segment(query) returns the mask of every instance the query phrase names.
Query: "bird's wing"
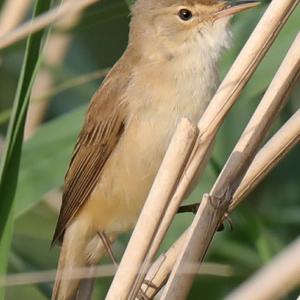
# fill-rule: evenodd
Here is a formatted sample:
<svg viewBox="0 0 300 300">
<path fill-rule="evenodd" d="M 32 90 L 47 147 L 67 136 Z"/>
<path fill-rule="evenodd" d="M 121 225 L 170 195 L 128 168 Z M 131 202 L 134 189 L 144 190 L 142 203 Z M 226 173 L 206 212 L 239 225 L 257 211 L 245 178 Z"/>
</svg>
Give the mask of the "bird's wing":
<svg viewBox="0 0 300 300">
<path fill-rule="evenodd" d="M 106 79 L 102 87 L 93 98 L 87 114 L 84 126 L 78 138 L 68 170 L 65 178 L 65 182 L 60 213 L 53 239 L 52 244 L 62 240 L 66 228 L 79 209 L 88 199 L 100 179 L 104 165 L 117 144 L 122 134 L 126 118 L 126 104 L 122 100 L 122 96 L 127 83 L 127 79 L 115 78 L 113 71 Z"/>
</svg>

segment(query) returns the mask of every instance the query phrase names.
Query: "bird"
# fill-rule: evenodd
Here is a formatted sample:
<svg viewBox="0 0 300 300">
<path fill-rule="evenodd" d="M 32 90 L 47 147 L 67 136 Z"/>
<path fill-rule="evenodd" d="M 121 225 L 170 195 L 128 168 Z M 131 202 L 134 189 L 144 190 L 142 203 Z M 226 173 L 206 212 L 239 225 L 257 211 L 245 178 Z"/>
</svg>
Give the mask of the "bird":
<svg viewBox="0 0 300 300">
<path fill-rule="evenodd" d="M 53 289 L 52 300 L 66 300 L 75 299 L 80 279 L 69 278 L 75 271 L 86 266 L 96 264 L 107 248 L 110 253 L 110 245 L 119 234 L 133 229 L 177 125 L 184 116 L 195 124 L 201 117 L 219 84 L 218 61 L 221 55 L 231 44 L 230 18 L 235 14 L 255 6 L 258 1 L 200 0 L 136 0 L 131 9 L 131 17 L 128 44 L 122 56 L 114 65 L 92 98 L 76 143 L 65 179 L 61 207 L 53 239 L 52 244 L 61 244 L 61 248 L 56 279 Z"/>
</svg>

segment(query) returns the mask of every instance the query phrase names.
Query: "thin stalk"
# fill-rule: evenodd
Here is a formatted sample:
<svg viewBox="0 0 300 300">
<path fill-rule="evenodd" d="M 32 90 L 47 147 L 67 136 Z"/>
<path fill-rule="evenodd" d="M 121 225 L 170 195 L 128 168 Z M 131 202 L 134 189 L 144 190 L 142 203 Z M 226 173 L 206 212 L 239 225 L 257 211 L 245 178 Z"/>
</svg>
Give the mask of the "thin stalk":
<svg viewBox="0 0 300 300">
<path fill-rule="evenodd" d="M 139 290 L 134 283 L 137 278 L 141 268 L 146 270 L 151 261 L 145 259 L 154 236 L 157 230 L 158 225 L 169 203 L 170 197 L 178 180 L 177 174 L 182 173 L 184 165 L 189 155 L 195 139 L 196 134 L 196 130 L 187 119 L 183 119 L 180 123 L 175 133 L 166 155 L 162 163 L 142 211 L 138 220 L 131 238 L 124 254 L 121 262 L 108 293 L 105 299 L 134 299 Z"/>
</svg>

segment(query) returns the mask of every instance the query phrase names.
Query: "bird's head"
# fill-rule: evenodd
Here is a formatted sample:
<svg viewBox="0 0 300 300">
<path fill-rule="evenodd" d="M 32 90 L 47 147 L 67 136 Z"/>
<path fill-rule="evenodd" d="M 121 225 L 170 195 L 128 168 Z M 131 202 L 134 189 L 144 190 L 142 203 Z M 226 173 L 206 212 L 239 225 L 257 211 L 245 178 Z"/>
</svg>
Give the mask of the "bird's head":
<svg viewBox="0 0 300 300">
<path fill-rule="evenodd" d="M 132 18 L 130 34 L 130 42 L 142 47 L 149 55 L 164 51 L 171 56 L 197 47 L 203 50 L 219 53 L 222 48 L 228 46 L 229 37 L 228 22 L 230 17 L 238 13 L 256 6 L 259 2 L 254 0 L 250 1 L 237 0 L 233 1 L 227 0 L 137 0 L 132 9 Z"/>
</svg>

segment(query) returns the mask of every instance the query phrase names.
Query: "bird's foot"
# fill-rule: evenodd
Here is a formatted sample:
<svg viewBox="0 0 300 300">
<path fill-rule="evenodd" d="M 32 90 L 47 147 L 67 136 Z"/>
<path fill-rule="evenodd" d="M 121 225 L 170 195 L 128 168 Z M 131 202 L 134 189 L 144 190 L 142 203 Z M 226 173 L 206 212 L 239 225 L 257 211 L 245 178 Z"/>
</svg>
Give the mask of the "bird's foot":
<svg viewBox="0 0 300 300">
<path fill-rule="evenodd" d="M 195 204 L 186 205 L 179 207 L 177 213 L 187 213 L 185 212 L 196 214 L 196 213 L 198 210 L 200 203 L 193 203 Z M 233 227 L 233 223 L 230 217 L 228 212 L 224 213 L 223 222 L 218 225 L 217 231 L 220 232 L 224 230 L 225 227 L 223 223 L 227 221 L 229 225 L 231 231 L 233 231 L 234 225 Z M 217 207 L 217 204 L 213 202 L 212 201 L 210 197 L 211 204 L 215 207 Z"/>
</svg>

